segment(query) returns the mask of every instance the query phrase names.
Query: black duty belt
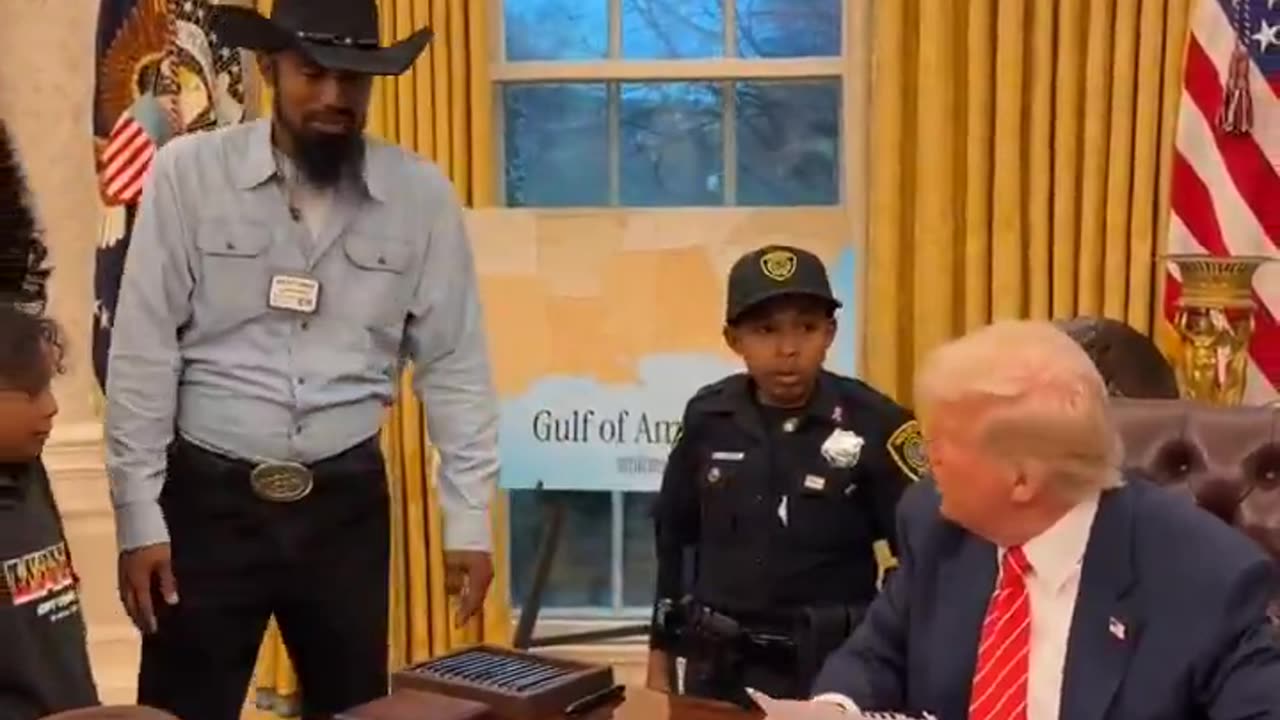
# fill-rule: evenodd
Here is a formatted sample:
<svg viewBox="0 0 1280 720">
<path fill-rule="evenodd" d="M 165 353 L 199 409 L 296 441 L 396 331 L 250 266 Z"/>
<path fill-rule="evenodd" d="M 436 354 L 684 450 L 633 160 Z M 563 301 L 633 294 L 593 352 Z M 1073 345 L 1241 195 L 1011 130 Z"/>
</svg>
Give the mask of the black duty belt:
<svg viewBox="0 0 1280 720">
<path fill-rule="evenodd" d="M 733 619 L 741 629 L 747 647 L 756 652 L 771 656 L 796 654 L 798 660 L 805 661 L 805 655 L 817 653 L 823 656 L 846 638 L 861 620 L 864 605 L 803 607 L 769 611 L 724 612 L 723 615 Z"/>
</svg>

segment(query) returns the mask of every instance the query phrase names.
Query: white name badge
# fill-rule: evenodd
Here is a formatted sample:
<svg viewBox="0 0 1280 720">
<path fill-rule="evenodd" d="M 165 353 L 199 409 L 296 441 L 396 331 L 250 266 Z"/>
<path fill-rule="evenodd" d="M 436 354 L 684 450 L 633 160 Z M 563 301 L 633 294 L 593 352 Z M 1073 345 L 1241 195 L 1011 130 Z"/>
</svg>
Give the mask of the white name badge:
<svg viewBox="0 0 1280 720">
<path fill-rule="evenodd" d="M 272 277 L 268 299 L 268 306 L 274 309 L 310 314 L 316 312 L 320 291 L 320 283 L 315 279 L 297 275 L 279 274 Z"/>
</svg>

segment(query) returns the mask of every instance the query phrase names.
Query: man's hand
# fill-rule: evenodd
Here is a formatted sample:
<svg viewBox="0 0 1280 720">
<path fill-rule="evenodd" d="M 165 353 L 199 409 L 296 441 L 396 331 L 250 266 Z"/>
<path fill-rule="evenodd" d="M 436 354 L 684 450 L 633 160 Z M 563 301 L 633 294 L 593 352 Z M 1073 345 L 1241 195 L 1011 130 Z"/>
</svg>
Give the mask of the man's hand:
<svg viewBox="0 0 1280 720">
<path fill-rule="evenodd" d="M 766 720 L 838 720 L 864 717 L 854 704 L 850 706 L 820 697 L 808 700 L 775 699 L 751 688 L 746 688 L 747 694 L 765 714 Z"/>
<path fill-rule="evenodd" d="M 646 679 L 646 687 L 651 690 L 662 693 L 670 693 L 671 687 L 669 657 L 667 653 L 661 650 L 651 649 L 649 652 Z"/>
<path fill-rule="evenodd" d="M 122 552 L 119 557 L 119 591 L 124 607 L 136 626 L 144 633 L 156 633 L 157 623 L 152 600 L 152 588 L 157 587 L 165 602 L 171 606 L 179 602 L 176 580 L 172 569 L 171 548 L 167 542 Z"/>
<path fill-rule="evenodd" d="M 491 556 L 489 552 L 456 550 L 445 552 L 446 574 L 446 590 L 448 595 L 459 595 L 459 607 L 455 622 L 455 627 L 461 627 L 478 614 L 482 608 L 494 574 Z"/>
</svg>

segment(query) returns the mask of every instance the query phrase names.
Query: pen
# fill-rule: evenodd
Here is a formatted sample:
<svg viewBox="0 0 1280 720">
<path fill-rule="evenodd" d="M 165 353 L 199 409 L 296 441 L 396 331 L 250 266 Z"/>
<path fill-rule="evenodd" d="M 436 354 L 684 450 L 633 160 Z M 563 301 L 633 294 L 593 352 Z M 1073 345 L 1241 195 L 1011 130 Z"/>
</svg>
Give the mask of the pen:
<svg viewBox="0 0 1280 720">
<path fill-rule="evenodd" d="M 625 689 L 624 685 L 616 685 L 594 693 L 572 703 L 565 708 L 565 715 L 571 716 L 583 714 L 595 709 L 623 696 Z"/>
</svg>

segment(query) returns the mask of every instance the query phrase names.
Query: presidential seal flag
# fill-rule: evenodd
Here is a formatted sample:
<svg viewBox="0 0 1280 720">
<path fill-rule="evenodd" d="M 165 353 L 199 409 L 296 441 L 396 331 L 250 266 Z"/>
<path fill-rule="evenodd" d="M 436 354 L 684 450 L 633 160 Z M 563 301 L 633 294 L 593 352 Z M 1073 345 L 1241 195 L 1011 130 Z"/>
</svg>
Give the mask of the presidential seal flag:
<svg viewBox="0 0 1280 720">
<path fill-rule="evenodd" d="M 101 0 L 98 15 L 93 123 L 100 194 L 106 210 L 96 255 L 93 353 L 95 374 L 100 387 L 104 389 L 113 317 L 130 236 L 137 207 L 156 150 L 173 136 L 237 123 L 245 116 L 245 87 L 240 52 L 222 44 L 209 27 L 210 0 Z"/>
</svg>

